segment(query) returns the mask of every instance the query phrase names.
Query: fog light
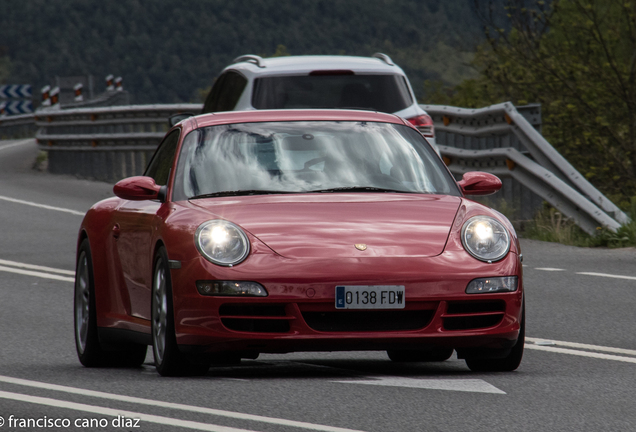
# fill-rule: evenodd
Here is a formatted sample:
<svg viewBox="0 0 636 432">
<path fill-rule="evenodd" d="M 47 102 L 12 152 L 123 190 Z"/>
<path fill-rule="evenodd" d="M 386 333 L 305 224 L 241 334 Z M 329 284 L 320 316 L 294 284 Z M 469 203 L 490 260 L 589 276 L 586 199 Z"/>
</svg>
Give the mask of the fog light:
<svg viewBox="0 0 636 432">
<path fill-rule="evenodd" d="M 481 278 L 472 280 L 468 285 L 466 289 L 467 294 L 489 293 L 504 292 L 513 292 L 517 290 L 518 284 L 518 276 L 509 276 L 507 277 L 503 277 Z"/>
<path fill-rule="evenodd" d="M 198 291 L 201 295 L 212 296 L 255 296 L 264 297 L 268 295 L 266 289 L 261 285 L 255 282 L 243 281 L 197 281 L 196 283 Z"/>
</svg>

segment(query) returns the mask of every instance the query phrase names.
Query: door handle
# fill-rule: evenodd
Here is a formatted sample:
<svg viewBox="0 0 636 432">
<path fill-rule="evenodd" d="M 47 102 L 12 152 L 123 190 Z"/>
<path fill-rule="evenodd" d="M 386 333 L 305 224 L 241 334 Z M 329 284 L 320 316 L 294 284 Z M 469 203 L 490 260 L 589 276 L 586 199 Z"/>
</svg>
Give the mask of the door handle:
<svg viewBox="0 0 636 432">
<path fill-rule="evenodd" d="M 120 235 L 120 231 L 121 232 L 119 224 L 115 224 L 112 229 L 112 234 L 115 239 L 118 239 Z"/>
</svg>

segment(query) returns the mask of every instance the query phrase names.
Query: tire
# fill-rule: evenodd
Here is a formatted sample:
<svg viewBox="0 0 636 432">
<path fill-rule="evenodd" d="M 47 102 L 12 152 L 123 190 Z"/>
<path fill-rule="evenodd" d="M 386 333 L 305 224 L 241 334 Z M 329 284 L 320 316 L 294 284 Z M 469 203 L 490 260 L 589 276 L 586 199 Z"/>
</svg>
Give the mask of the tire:
<svg viewBox="0 0 636 432">
<path fill-rule="evenodd" d="M 449 359 L 452 355 L 454 351 L 452 348 L 441 348 L 439 349 L 423 351 L 417 350 L 392 350 L 386 351 L 392 362 L 442 362 Z"/>
<path fill-rule="evenodd" d="M 510 372 L 516 370 L 519 366 L 523 356 L 525 341 L 525 305 L 524 303 L 519 336 L 517 341 L 507 356 L 503 358 L 493 359 L 474 359 L 466 358 L 465 361 L 470 370 L 474 372 Z"/>
<path fill-rule="evenodd" d="M 151 309 L 151 320 L 153 352 L 157 372 L 163 376 L 196 376 L 206 374 L 209 368 L 209 363 L 194 363 L 185 354 L 181 353 L 177 345 L 175 333 L 172 286 L 167 254 L 165 248 L 161 247 L 158 251 L 154 261 Z"/>
<path fill-rule="evenodd" d="M 77 259 L 74 298 L 74 329 L 77 355 L 81 364 L 87 367 L 139 367 L 145 360 L 147 348 L 145 345 L 133 345 L 127 344 L 113 349 L 105 350 L 100 343 L 97 330 L 95 293 L 92 256 L 88 239 L 84 239 L 80 246 Z"/>
</svg>

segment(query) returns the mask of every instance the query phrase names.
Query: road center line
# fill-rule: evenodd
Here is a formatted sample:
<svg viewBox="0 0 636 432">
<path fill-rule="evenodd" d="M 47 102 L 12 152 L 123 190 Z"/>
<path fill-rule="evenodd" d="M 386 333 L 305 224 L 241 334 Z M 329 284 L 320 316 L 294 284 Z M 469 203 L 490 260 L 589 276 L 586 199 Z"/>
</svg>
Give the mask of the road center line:
<svg viewBox="0 0 636 432">
<path fill-rule="evenodd" d="M 124 416 L 129 419 L 139 419 L 146 422 L 165 425 L 204 431 L 219 432 L 254 432 L 249 430 L 210 424 L 159 416 L 104 407 L 83 404 L 53 399 L 26 395 L 15 393 L 0 391 L 0 398 L 66 409 L 110 416 L 115 417 L 120 416 Z"/>
<path fill-rule="evenodd" d="M 41 278 L 50 279 L 69 282 L 74 282 L 75 280 L 74 278 L 47 273 L 31 271 L 32 270 L 24 270 L 16 268 L 12 268 L 3 266 L 0 266 L 0 271 L 19 274 L 24 275 L 32 276 Z"/>
<path fill-rule="evenodd" d="M 632 276 L 617 275 L 601 273 L 589 272 L 576 272 L 576 274 L 593 276 L 611 278 L 623 279 L 632 280 L 636 280 L 636 277 Z"/>
<path fill-rule="evenodd" d="M 565 271 L 565 269 L 556 268 L 552 268 L 547 267 L 543 268 L 535 268 L 535 270 L 546 271 Z"/>
<path fill-rule="evenodd" d="M 5 265 L 13 267 L 29 269 L 34 270 L 39 270 L 52 273 L 56 273 L 74 276 L 75 272 L 73 271 L 54 268 L 24 263 L 7 260 L 0 259 L 0 265 Z"/>
<path fill-rule="evenodd" d="M 79 216 L 84 216 L 86 213 L 74 210 L 42 204 L 32 202 L 13 198 L 4 196 L 0 196 L 0 200 L 2 200 L 15 203 L 22 204 L 44 209 L 51 210 L 68 213 Z"/>
<path fill-rule="evenodd" d="M 0 375 L 0 382 L 30 387 L 56 391 L 110 400 L 133 403 L 137 404 L 199 413 L 272 424 L 295 427 L 311 430 L 330 432 L 361 432 L 349 429 L 315 424 L 305 422 L 282 419 L 249 414 L 195 406 L 134 397 L 65 386 L 58 385 L 4 376 Z"/>
<path fill-rule="evenodd" d="M 558 346 L 588 350 L 606 352 L 622 354 L 636 356 L 636 350 L 625 349 L 621 348 L 608 347 L 595 345 L 561 341 L 547 339 L 535 338 L 526 337 L 526 341 L 533 343 L 537 343 L 546 342 Z"/>
</svg>

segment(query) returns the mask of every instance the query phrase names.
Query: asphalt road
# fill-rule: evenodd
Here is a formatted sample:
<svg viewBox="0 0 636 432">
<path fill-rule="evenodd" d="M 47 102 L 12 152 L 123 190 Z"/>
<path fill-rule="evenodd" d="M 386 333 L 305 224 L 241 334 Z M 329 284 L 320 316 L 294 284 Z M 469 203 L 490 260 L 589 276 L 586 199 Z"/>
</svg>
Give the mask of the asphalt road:
<svg viewBox="0 0 636 432">
<path fill-rule="evenodd" d="M 162 378 L 154 371 L 151 354 L 141 369 L 85 369 L 79 364 L 74 349 L 72 307 L 75 243 L 81 215 L 96 201 L 111 195 L 112 185 L 34 171 L 31 167 L 38 150 L 32 141 L 0 141 L 0 430 L 35 430 L 171 431 L 175 430 L 260 431 L 636 431 L 636 323 L 633 316 L 636 303 L 636 249 L 603 250 L 578 248 L 527 240 L 523 241 L 528 343 L 521 367 L 513 373 L 473 373 L 457 358 L 438 364 L 399 365 L 391 363 L 383 352 L 301 353 L 263 356 L 238 366 L 212 368 L 205 378 Z M 38 420 L 41 427 L 15 427 Z"/>
</svg>

